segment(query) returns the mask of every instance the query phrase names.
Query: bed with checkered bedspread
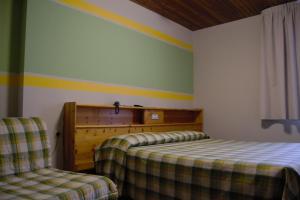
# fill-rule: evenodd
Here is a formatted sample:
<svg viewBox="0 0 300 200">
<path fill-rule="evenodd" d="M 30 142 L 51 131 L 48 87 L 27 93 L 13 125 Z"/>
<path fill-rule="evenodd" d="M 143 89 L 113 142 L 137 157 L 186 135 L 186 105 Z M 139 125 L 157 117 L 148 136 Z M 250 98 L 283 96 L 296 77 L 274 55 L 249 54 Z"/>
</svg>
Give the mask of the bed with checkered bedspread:
<svg viewBox="0 0 300 200">
<path fill-rule="evenodd" d="M 95 160 L 97 172 L 108 176 L 118 184 L 120 193 L 124 196 L 128 196 L 134 199 L 161 199 L 165 200 L 172 199 L 283 199 L 300 199 L 300 182 L 299 178 L 300 170 L 300 143 L 265 143 L 210 139 L 205 133 L 184 131 L 183 132 L 153 133 L 133 134 L 114 137 L 108 140 L 100 147 L 96 148 Z"/>
<path fill-rule="evenodd" d="M 97 199 L 101 200 L 112 199 L 117 199 L 118 195 L 116 185 L 109 179 L 103 176 L 89 175 L 79 173 L 69 172 L 53 168 L 51 168 L 50 149 L 47 137 L 45 123 L 37 118 L 7 118 L 0 121 L 0 199 L 29 199 L 44 200 L 48 199 L 55 200 L 92 200 Z"/>
</svg>

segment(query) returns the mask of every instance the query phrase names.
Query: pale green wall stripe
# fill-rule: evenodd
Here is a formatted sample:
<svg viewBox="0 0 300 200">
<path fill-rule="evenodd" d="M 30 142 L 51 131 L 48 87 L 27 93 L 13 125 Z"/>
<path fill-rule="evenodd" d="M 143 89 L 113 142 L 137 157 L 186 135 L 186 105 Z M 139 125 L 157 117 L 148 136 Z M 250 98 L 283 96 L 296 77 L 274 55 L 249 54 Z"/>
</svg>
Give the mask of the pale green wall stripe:
<svg viewBox="0 0 300 200">
<path fill-rule="evenodd" d="M 28 0 L 25 59 L 25 71 L 30 72 L 60 76 L 85 80 L 98 81 L 106 83 L 122 84 L 147 88 L 151 88 L 178 92 L 193 93 L 192 66 L 193 57 L 192 53 L 148 36 L 101 19 L 60 5 L 52 1 L 44 0 Z"/>
<path fill-rule="evenodd" d="M 97 16 L 110 21 L 121 25 L 147 35 L 161 40 L 189 51 L 192 51 L 192 45 L 187 43 L 186 42 L 176 38 L 171 35 L 165 33 L 146 25 L 137 22 L 126 17 L 122 16 L 117 13 L 112 12 L 92 3 L 87 2 L 87 0 L 56 0 L 59 2 L 68 6 L 70 6 L 76 9 L 78 9 L 84 12 L 86 12 L 92 15 Z"/>
</svg>

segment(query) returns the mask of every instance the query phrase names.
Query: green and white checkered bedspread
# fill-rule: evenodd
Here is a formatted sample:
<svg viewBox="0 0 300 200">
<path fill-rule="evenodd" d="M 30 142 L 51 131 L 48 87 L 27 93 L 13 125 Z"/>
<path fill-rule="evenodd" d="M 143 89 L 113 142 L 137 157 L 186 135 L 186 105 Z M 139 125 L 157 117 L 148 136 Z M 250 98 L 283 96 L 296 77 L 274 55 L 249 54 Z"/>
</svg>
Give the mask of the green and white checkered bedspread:
<svg viewBox="0 0 300 200">
<path fill-rule="evenodd" d="M 3 200 L 27 199 L 40 200 L 85 200 L 106 200 L 117 199 L 117 192 L 116 187 L 112 181 L 105 177 L 69 172 L 51 168 L 44 168 L 16 175 L 9 175 L 0 177 L 0 199 Z"/>
<path fill-rule="evenodd" d="M 0 121 L 0 200 L 30 199 L 43 200 L 94 200 L 117 199 L 118 195 L 116 187 L 112 181 L 105 177 L 75 173 L 51 168 L 50 149 L 46 131 L 46 125 L 40 118 L 5 118 Z"/>
<path fill-rule="evenodd" d="M 51 160 L 50 149 L 47 132 L 46 131 L 46 125 L 41 119 L 37 118 L 7 118 L 0 120 L 0 176 L 8 175 L 27 172 L 33 170 L 40 169 L 46 167 L 51 167 Z"/>
<path fill-rule="evenodd" d="M 154 136 L 156 134 L 146 133 L 112 138 L 105 143 L 96 153 L 96 169 L 98 173 L 107 175 L 119 184 L 125 185 L 119 192 L 124 196 L 128 196 L 134 199 L 202 199 L 300 199 L 300 182 L 299 178 L 300 168 L 300 143 L 270 143 L 248 142 L 208 139 L 203 133 L 191 132 L 187 132 L 196 135 L 200 133 L 201 137 L 196 137 L 194 141 L 185 141 L 187 139 L 168 141 L 164 135 L 164 141 L 160 140 L 161 134 Z M 154 137 L 161 141 L 155 144 Z M 186 132 L 176 133 L 177 134 L 186 134 Z"/>
</svg>

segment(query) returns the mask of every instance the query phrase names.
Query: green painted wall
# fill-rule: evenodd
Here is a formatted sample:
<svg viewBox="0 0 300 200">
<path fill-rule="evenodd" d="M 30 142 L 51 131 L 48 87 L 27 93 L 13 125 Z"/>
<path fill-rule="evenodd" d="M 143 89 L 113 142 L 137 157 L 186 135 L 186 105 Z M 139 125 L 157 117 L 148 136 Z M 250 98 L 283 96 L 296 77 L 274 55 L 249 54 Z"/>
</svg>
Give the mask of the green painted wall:
<svg viewBox="0 0 300 200">
<path fill-rule="evenodd" d="M 8 74 L 19 73 L 23 71 L 24 45 L 24 28 L 26 5 L 27 0 L 0 0 L 0 72 L 4 72 Z M 8 81 L 8 85 L 0 85 L 2 90 L 0 96 L 0 117 L 9 117 L 21 116 L 22 105 L 22 96 L 18 87 L 22 87 L 20 82 L 19 85 L 16 85 L 15 79 L 9 76 Z"/>
<path fill-rule="evenodd" d="M 27 9 L 26 39 L 25 50 L 25 71 L 29 72 L 60 76 L 79 79 L 97 81 L 107 83 L 121 84 L 180 92 L 193 93 L 193 62 L 193 57 L 192 53 L 174 46 L 121 26 L 76 10 L 63 6 L 53 1 L 45 0 L 28 0 Z"/>
<path fill-rule="evenodd" d="M 0 71 L 8 72 L 9 70 L 9 62 L 10 56 L 9 58 L 10 52 L 10 35 L 11 19 L 12 5 L 12 1 L 8 0 L 1 0 L 0 3 Z"/>
<path fill-rule="evenodd" d="M 23 53 L 24 31 L 23 27 L 24 17 L 26 7 L 26 0 L 19 1 L 17 0 L 0 0 L 0 72 L 7 72 L 15 73 L 23 71 Z"/>
</svg>

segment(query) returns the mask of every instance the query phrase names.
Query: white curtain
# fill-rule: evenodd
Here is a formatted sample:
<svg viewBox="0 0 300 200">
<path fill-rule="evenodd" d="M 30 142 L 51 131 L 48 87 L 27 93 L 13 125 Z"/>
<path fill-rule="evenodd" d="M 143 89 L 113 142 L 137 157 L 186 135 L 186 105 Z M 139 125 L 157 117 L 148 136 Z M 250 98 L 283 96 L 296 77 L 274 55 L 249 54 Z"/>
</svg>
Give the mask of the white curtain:
<svg viewBox="0 0 300 200">
<path fill-rule="evenodd" d="M 261 59 L 262 63 L 261 82 L 261 119 L 300 119 L 300 5 L 299 1 L 281 5 L 266 9 L 262 13 L 263 22 L 262 25 L 262 55 Z"/>
</svg>

